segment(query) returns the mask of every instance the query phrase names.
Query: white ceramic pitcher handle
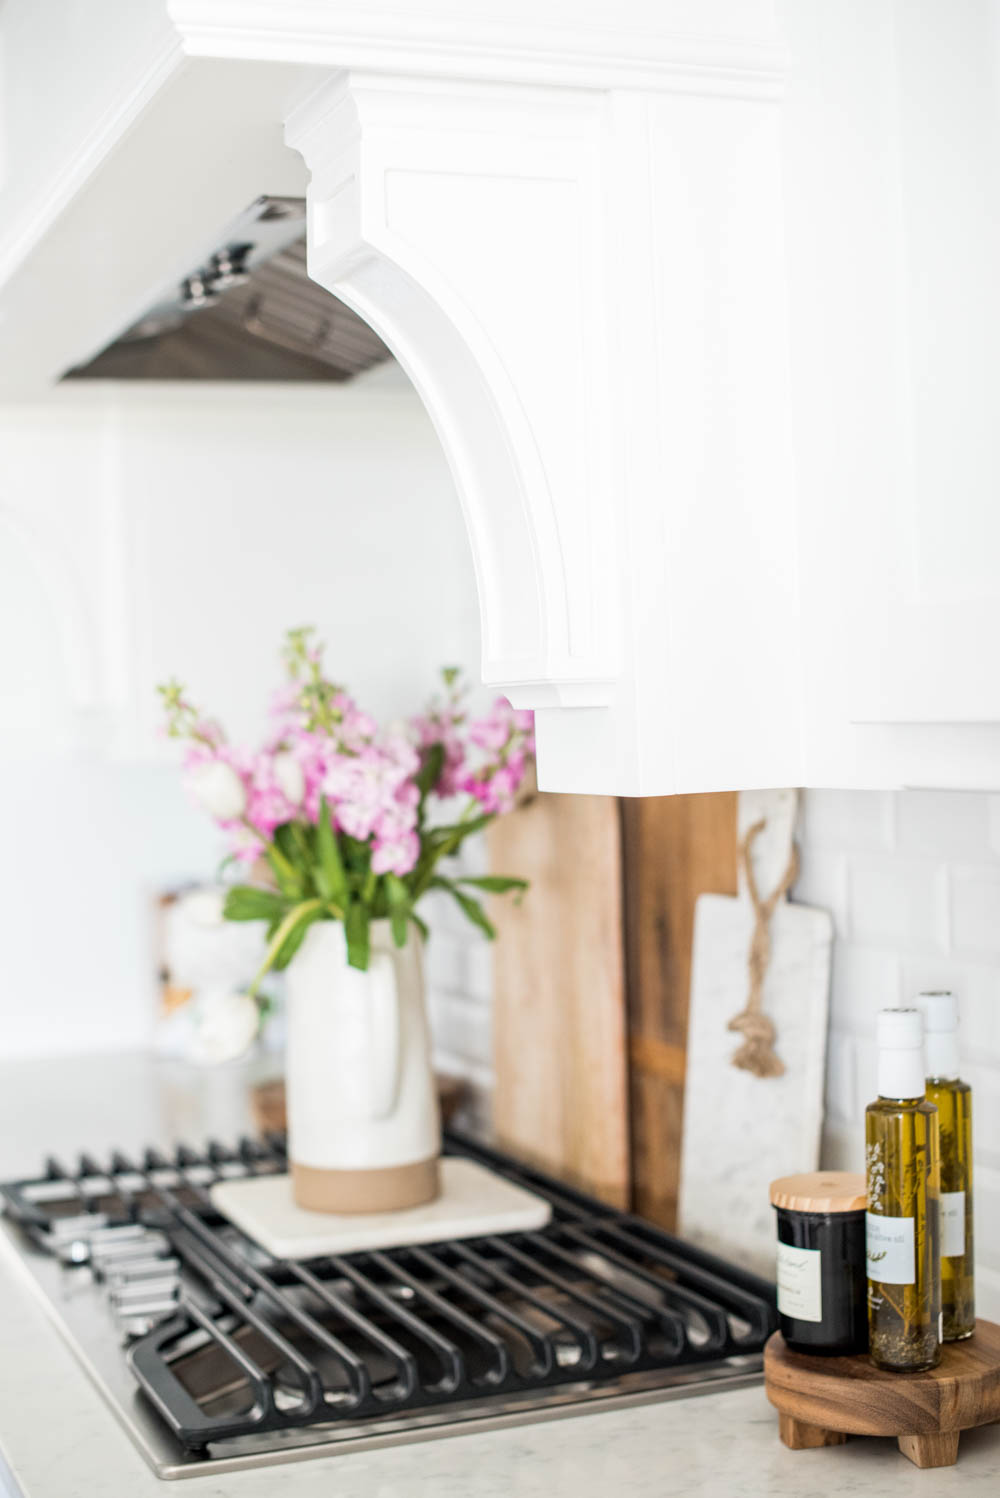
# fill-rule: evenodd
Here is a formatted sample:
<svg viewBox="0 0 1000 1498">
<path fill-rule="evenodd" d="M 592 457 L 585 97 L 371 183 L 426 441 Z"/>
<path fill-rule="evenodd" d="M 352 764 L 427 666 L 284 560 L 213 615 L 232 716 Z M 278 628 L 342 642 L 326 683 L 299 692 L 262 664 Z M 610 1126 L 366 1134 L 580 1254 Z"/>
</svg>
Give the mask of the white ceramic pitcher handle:
<svg viewBox="0 0 1000 1498">
<path fill-rule="evenodd" d="M 401 1015 L 395 963 L 392 956 L 385 953 L 374 953 L 371 957 L 369 971 L 369 1001 L 370 1117 L 375 1118 L 387 1117 L 395 1108 L 399 1086 L 401 1051 Z"/>
</svg>

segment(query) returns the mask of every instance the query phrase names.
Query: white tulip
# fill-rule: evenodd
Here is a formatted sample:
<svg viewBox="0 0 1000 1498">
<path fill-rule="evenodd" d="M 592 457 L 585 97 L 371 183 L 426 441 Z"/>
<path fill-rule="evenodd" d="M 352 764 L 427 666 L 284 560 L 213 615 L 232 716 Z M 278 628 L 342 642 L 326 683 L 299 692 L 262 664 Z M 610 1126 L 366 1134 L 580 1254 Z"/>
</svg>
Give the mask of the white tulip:
<svg viewBox="0 0 1000 1498">
<path fill-rule="evenodd" d="M 214 929 L 222 926 L 224 921 L 223 909 L 226 891 L 218 888 L 202 887 L 190 891 L 182 896 L 179 902 L 180 912 L 185 920 L 200 928 Z"/>
<path fill-rule="evenodd" d="M 191 1060 L 202 1065 L 218 1064 L 236 1059 L 247 1051 L 255 1039 L 259 1024 L 259 1013 L 256 1003 L 244 993 L 216 991 L 202 996 L 194 1032 L 189 1041 L 189 1055 Z"/>
<path fill-rule="evenodd" d="M 273 758 L 273 773 L 276 784 L 290 804 L 300 806 L 305 796 L 305 779 L 302 766 L 290 752 L 280 752 Z"/>
<path fill-rule="evenodd" d="M 188 785 L 196 799 L 216 820 L 225 822 L 239 819 L 246 812 L 247 800 L 245 787 L 239 775 L 230 765 L 221 760 L 213 759 L 195 767 L 188 777 Z"/>
</svg>

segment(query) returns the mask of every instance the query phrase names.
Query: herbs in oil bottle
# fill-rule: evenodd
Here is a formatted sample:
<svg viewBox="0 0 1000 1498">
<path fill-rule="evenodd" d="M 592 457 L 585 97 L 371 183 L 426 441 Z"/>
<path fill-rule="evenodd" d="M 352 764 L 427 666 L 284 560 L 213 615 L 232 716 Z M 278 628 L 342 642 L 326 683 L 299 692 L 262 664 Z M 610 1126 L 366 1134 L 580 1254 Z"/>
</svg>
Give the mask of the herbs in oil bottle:
<svg viewBox="0 0 1000 1498">
<path fill-rule="evenodd" d="M 939 1119 L 941 1190 L 940 1202 L 943 1341 L 960 1340 L 971 1336 L 975 1328 L 974 1294 L 971 1087 L 959 1079 L 957 1004 L 949 991 L 921 993 L 919 1000 L 925 1023 L 926 1096 L 937 1107 Z"/>
<path fill-rule="evenodd" d="M 937 1108 L 925 1098 L 922 1018 L 916 1009 L 887 1009 L 878 1014 L 878 1097 L 866 1110 L 867 1209 L 866 1219 L 869 1343 L 871 1357 L 878 1366 L 897 1371 L 919 1371 L 936 1366 L 940 1357 L 939 1149 Z"/>
</svg>

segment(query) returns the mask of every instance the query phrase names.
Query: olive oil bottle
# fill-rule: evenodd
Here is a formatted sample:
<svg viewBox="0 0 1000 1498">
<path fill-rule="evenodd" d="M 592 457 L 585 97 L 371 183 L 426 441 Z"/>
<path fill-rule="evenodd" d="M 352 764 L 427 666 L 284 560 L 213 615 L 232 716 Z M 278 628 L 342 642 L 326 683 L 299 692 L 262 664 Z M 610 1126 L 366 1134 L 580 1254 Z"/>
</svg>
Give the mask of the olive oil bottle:
<svg viewBox="0 0 1000 1498">
<path fill-rule="evenodd" d="M 957 1002 L 949 991 L 923 992 L 919 998 L 925 1021 L 926 1097 L 937 1106 L 939 1119 L 941 1190 L 940 1207 L 943 1341 L 969 1338 L 975 1329 L 974 1288 L 971 1087 L 959 1079 Z"/>
<path fill-rule="evenodd" d="M 878 1097 L 866 1110 L 867 1213 L 866 1218 L 869 1342 L 871 1357 L 878 1366 L 897 1371 L 918 1371 L 936 1366 L 940 1357 L 939 1149 L 937 1108 L 925 1098 L 922 1017 L 917 1009 L 886 1009 L 878 1014 Z"/>
</svg>

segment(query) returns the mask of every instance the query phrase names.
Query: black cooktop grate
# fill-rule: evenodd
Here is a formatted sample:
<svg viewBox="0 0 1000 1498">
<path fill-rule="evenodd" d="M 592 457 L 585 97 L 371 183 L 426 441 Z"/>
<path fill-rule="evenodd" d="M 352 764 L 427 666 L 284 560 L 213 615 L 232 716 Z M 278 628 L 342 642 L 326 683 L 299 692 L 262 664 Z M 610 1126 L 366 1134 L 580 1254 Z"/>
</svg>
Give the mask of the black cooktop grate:
<svg viewBox="0 0 1000 1498">
<path fill-rule="evenodd" d="M 177 1268 L 168 1317 L 132 1340 L 126 1355 L 139 1384 L 177 1439 L 190 1450 L 249 1434 L 374 1417 L 585 1381 L 612 1382 L 622 1374 L 752 1358 L 777 1325 L 773 1287 L 627 1213 L 619 1212 L 469 1140 L 451 1136 L 445 1151 L 475 1159 L 551 1202 L 553 1219 L 544 1229 L 415 1247 L 319 1257 L 300 1264 L 273 1258 L 219 1216 L 207 1193 L 215 1180 L 287 1169 L 283 1139 L 273 1135 L 262 1141 L 242 1140 L 232 1151 L 212 1141 L 202 1153 L 181 1146 L 170 1159 L 150 1150 L 137 1162 L 117 1153 L 105 1166 L 84 1155 L 74 1171 L 50 1160 L 43 1178 L 0 1186 L 5 1211 L 43 1247 L 87 1242 L 86 1224 L 96 1216 L 103 1232 L 141 1223 Z"/>
</svg>

